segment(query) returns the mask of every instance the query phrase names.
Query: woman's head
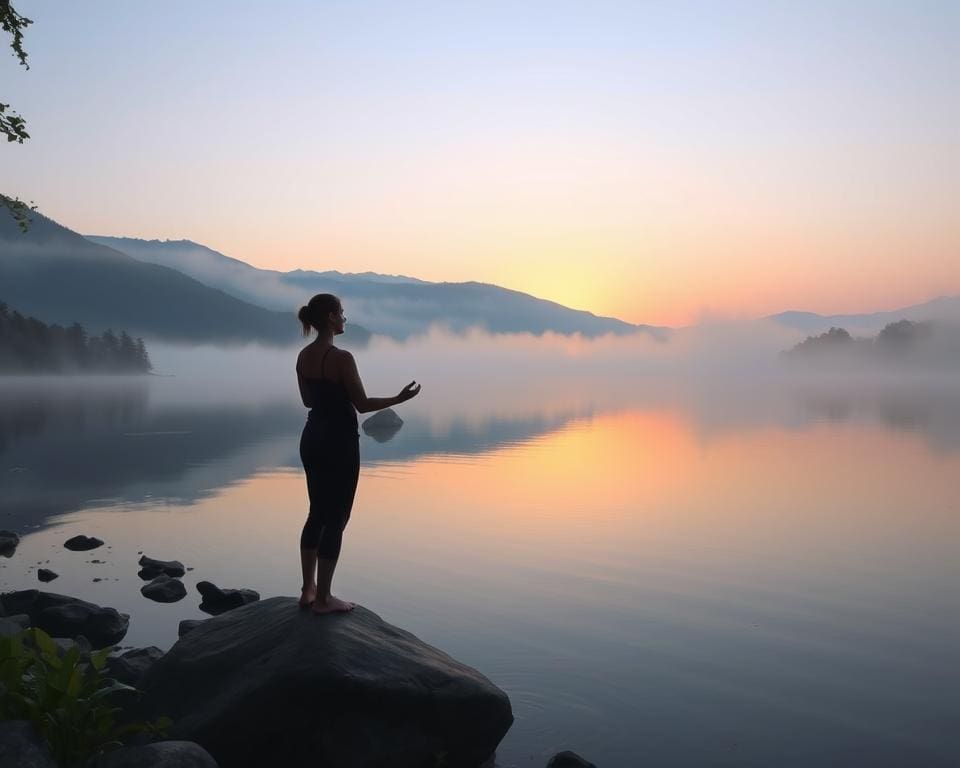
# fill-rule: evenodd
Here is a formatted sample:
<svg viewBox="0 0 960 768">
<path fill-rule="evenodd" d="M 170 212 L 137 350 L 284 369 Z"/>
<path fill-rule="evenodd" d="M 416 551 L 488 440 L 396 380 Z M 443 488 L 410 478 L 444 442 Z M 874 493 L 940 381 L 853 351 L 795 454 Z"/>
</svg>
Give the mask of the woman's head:
<svg viewBox="0 0 960 768">
<path fill-rule="evenodd" d="M 298 313 L 298 318 L 303 327 L 303 332 L 305 336 L 310 334 L 311 329 L 315 329 L 320 334 L 330 329 L 335 334 L 342 334 L 344 330 L 345 317 L 343 314 L 342 305 L 339 298 L 332 294 L 323 293 L 314 295 L 305 306 L 301 307 Z"/>
</svg>

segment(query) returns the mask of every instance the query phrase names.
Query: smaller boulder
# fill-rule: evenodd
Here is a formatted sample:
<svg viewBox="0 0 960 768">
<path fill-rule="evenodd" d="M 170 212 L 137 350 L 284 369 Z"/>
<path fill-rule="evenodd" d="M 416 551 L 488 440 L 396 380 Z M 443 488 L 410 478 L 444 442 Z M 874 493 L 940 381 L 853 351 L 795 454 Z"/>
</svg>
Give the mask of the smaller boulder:
<svg viewBox="0 0 960 768">
<path fill-rule="evenodd" d="M 193 620 L 186 619 L 180 621 L 178 627 L 178 637 L 181 638 L 194 629 L 209 620 L 205 619 Z"/>
<path fill-rule="evenodd" d="M 84 535 L 77 535 L 67 540 L 64 544 L 65 548 L 72 551 L 86 551 L 98 548 L 105 543 L 96 537 L 88 537 Z"/>
<path fill-rule="evenodd" d="M 29 721 L 0 721 L 0 768 L 58 768 L 45 741 L 36 731 Z"/>
<path fill-rule="evenodd" d="M 141 568 L 138 574 L 143 580 L 151 580 L 162 574 L 170 577 L 177 578 L 184 576 L 186 571 L 184 565 L 178 561 L 163 561 L 150 558 L 146 556 L 142 556 L 139 561 Z"/>
<path fill-rule="evenodd" d="M 150 667 L 165 654 L 162 650 L 154 646 L 143 648 L 134 648 L 118 655 L 112 655 L 108 657 L 106 667 L 108 675 L 122 683 L 136 687 L 143 676 Z"/>
<path fill-rule="evenodd" d="M 212 615 L 218 615 L 232 609 L 237 608 L 249 603 L 259 601 L 260 597 L 259 593 L 250 589 L 222 589 L 207 581 L 202 581 L 197 584 L 197 588 L 202 597 L 199 609 Z"/>
<path fill-rule="evenodd" d="M 0 530 L 0 556 L 10 558 L 15 552 L 20 540 L 17 533 L 7 530 Z"/>
<path fill-rule="evenodd" d="M 188 741 L 162 741 L 138 746 L 124 747 L 101 755 L 94 764 L 94 768 L 218 768 L 217 763 L 209 753 L 198 744 Z"/>
<path fill-rule="evenodd" d="M 365 433 L 377 441 L 382 443 L 390 440 L 399 430 L 403 424 L 403 421 L 392 409 L 388 408 L 379 411 L 362 423 L 362 428 Z"/>
<path fill-rule="evenodd" d="M 403 425 L 403 421 L 395 411 L 391 408 L 387 408 L 379 411 L 372 416 L 364 420 L 362 425 L 365 430 L 388 429 L 396 429 Z"/>
<path fill-rule="evenodd" d="M 39 612 L 35 624 L 53 637 L 74 637 L 81 634 L 89 639 L 94 648 L 101 648 L 118 643 L 126 633 L 129 625 L 129 616 L 118 612 L 111 608 L 104 608 L 79 600 L 71 603 L 49 607 Z"/>
<path fill-rule="evenodd" d="M 140 589 L 141 593 L 146 597 L 157 602 L 168 603 L 177 602 L 186 596 L 187 592 L 185 587 L 179 579 L 172 578 L 162 573 Z"/>
<path fill-rule="evenodd" d="M 594 764 L 584 759 L 572 751 L 563 751 L 554 755 L 547 764 L 546 768 L 597 768 Z"/>
<path fill-rule="evenodd" d="M 58 574 L 49 569 L 44 568 L 40 568 L 37 572 L 38 578 L 41 582 L 49 582 L 57 578 L 58 578 Z"/>
</svg>

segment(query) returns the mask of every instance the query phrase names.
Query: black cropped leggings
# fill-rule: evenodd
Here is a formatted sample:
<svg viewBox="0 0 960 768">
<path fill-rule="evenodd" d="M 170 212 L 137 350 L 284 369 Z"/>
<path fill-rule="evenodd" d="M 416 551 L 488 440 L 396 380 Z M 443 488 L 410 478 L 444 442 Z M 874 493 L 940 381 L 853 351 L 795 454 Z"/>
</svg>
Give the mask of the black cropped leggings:
<svg viewBox="0 0 960 768">
<path fill-rule="evenodd" d="M 309 500 L 309 514 L 302 531 L 300 543 L 301 549 L 315 549 L 320 559 L 337 559 L 341 548 L 343 532 L 349 519 L 359 478 L 359 436 L 349 434 L 333 438 L 325 433 L 323 427 L 308 421 L 303 431 L 300 443 L 300 455 L 305 470 Z"/>
</svg>

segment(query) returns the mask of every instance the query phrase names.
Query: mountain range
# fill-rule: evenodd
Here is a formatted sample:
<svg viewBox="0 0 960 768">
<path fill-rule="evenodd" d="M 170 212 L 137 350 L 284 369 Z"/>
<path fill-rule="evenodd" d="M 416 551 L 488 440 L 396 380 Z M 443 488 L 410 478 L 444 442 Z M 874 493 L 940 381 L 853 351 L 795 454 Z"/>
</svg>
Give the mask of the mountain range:
<svg viewBox="0 0 960 768">
<path fill-rule="evenodd" d="M 662 341 L 671 337 L 672 329 L 661 326 L 637 325 L 571 308 L 514 290 L 479 282 L 432 282 L 400 275 L 299 270 L 285 272 L 258 268 L 189 240 L 150 240 L 105 236 L 83 236 L 35 212 L 28 233 L 22 234 L 10 216 L 0 216 L 0 299 L 12 308 L 50 323 L 81 323 L 95 333 L 111 328 L 150 339 L 192 342 L 293 344 L 300 333 L 294 314 L 314 293 L 331 292 L 343 298 L 349 321 L 343 342 L 363 345 L 373 333 L 402 339 L 438 325 L 458 333 L 474 327 L 494 333 L 579 334 L 589 337 L 641 333 Z M 944 297 L 895 311 L 831 316 L 793 310 L 762 318 L 803 333 L 819 333 L 836 326 L 858 331 L 875 331 L 899 319 L 960 322 L 960 297 Z"/>
<path fill-rule="evenodd" d="M 358 322 L 377 333 L 400 339 L 426 331 L 432 325 L 439 325 L 459 333 L 473 326 L 493 333 L 542 333 L 579 334 L 592 337 L 607 334 L 648 333 L 659 339 L 665 338 L 669 329 L 647 325 L 634 325 L 620 320 L 570 308 L 517 291 L 479 282 L 430 282 L 409 277 L 371 273 L 296 270 L 288 272 L 260 269 L 188 240 L 173 241 L 147 240 L 87 235 L 88 240 L 120 251 L 145 262 L 172 267 L 198 280 L 251 303 L 270 309 L 293 311 L 315 293 L 334 293 L 342 299 L 351 322 Z"/>
<path fill-rule="evenodd" d="M 823 333 L 833 327 L 843 328 L 849 331 L 876 333 L 886 325 L 903 320 L 918 322 L 934 321 L 954 325 L 960 324 L 960 296 L 934 298 L 929 301 L 895 310 L 870 313 L 826 315 L 800 311 L 789 311 L 769 316 L 764 319 L 807 334 Z"/>
</svg>

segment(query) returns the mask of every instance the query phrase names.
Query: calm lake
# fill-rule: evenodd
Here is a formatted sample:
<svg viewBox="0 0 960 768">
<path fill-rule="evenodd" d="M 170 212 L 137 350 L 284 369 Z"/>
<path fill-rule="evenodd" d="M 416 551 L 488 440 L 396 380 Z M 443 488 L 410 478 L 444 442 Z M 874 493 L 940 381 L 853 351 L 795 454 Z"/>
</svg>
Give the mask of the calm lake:
<svg viewBox="0 0 960 768">
<path fill-rule="evenodd" d="M 648 766 L 960 766 L 960 382 L 956 380 L 795 380 L 772 372 L 732 375 L 729 366 L 672 371 L 624 364 L 625 349 L 574 341 L 469 339 L 433 344 L 386 344 L 356 353 L 369 395 L 392 395 L 413 378 L 424 385 L 420 397 L 395 409 L 406 422 L 393 436 L 361 436 L 362 471 L 334 590 L 481 671 L 510 695 L 516 720 L 497 753 L 497 766 L 541 768 L 555 751 L 572 749 L 604 768 Z M 201 617 L 196 581 L 257 589 L 263 597 L 299 594 L 298 536 L 306 514 L 306 491 L 297 451 L 305 412 L 296 394 L 292 351 L 156 348 L 152 353 L 160 378 L 0 380 L 0 527 L 21 531 L 22 543 L 13 558 L 0 560 L 2 589 L 45 588 L 117 608 L 132 617 L 125 645 L 171 646 L 179 619 Z M 187 564 L 187 599 L 163 606 L 140 596 L 138 553 Z M 76 533 L 98 536 L 108 545 L 91 552 L 66 552 L 61 543 Z M 40 563 L 61 574 L 51 585 L 40 585 L 35 572 Z"/>
</svg>

